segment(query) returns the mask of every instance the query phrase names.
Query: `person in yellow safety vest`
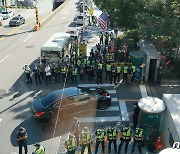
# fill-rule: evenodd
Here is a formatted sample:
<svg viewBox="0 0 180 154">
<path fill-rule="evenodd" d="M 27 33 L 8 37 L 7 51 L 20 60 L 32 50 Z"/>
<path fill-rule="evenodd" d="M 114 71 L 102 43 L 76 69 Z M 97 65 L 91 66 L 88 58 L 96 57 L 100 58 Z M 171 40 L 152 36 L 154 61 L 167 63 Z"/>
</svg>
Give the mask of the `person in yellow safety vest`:
<svg viewBox="0 0 180 154">
<path fill-rule="evenodd" d="M 125 153 L 127 153 L 128 146 L 131 139 L 131 134 L 132 132 L 130 127 L 129 124 L 126 124 L 121 130 L 121 137 L 120 138 L 121 142 L 118 149 L 118 154 L 120 154 L 121 149 L 124 143 L 125 143 Z"/>
<path fill-rule="evenodd" d="M 103 36 L 104 38 L 103 33 L 101 30 L 101 33 L 99 35 L 100 41 L 100 45 L 103 45 Z"/>
<path fill-rule="evenodd" d="M 108 77 L 110 82 L 111 78 L 111 64 L 109 62 L 106 66 L 106 81 Z"/>
<path fill-rule="evenodd" d="M 83 60 L 84 66 L 85 64 L 85 70 L 87 66 L 87 56 L 85 56 Z"/>
<path fill-rule="evenodd" d="M 79 59 L 77 61 L 77 65 L 78 71 L 79 73 L 81 62 L 81 60 Z"/>
<path fill-rule="evenodd" d="M 144 135 L 143 133 L 143 129 L 139 127 L 136 127 L 134 134 L 134 142 L 132 148 L 132 153 L 134 153 L 136 143 L 138 145 L 138 149 L 140 154 L 142 153 L 141 149 Z"/>
<path fill-rule="evenodd" d="M 96 141 L 95 154 L 97 154 L 99 145 L 101 142 L 102 148 L 102 153 L 105 153 L 105 136 L 106 134 L 104 129 L 103 126 L 101 126 L 96 130 L 95 134 L 96 136 Z"/>
<path fill-rule="evenodd" d="M 127 64 L 126 63 L 123 69 L 123 81 L 121 82 L 127 82 L 127 76 L 128 70 L 127 72 L 128 68 Z"/>
<path fill-rule="evenodd" d="M 75 150 L 77 146 L 77 142 L 73 134 L 70 134 L 69 137 L 65 142 L 65 147 L 67 150 L 67 154 L 75 154 Z"/>
<path fill-rule="evenodd" d="M 30 66 L 29 68 L 28 64 L 25 64 L 24 68 L 23 66 L 24 72 L 25 74 L 27 79 L 27 83 L 29 83 L 29 81 L 31 85 L 32 84 L 31 71 Z"/>
<path fill-rule="evenodd" d="M 116 68 L 117 81 L 117 83 L 120 82 L 121 67 L 119 62 Z"/>
<path fill-rule="evenodd" d="M 105 46 L 108 46 L 109 38 L 109 33 L 107 31 L 104 36 L 105 36 Z"/>
<path fill-rule="evenodd" d="M 101 70 L 103 73 L 103 64 L 99 62 L 98 65 L 98 66 Z"/>
<path fill-rule="evenodd" d="M 117 152 L 117 147 L 116 140 L 118 132 L 116 128 L 114 127 L 113 126 L 112 124 L 110 128 L 108 128 L 107 133 L 107 138 L 109 142 L 108 147 L 108 152 L 111 153 L 111 145 L 113 142 L 114 145 L 114 149 L 116 154 Z"/>
<path fill-rule="evenodd" d="M 77 85 L 77 68 L 74 66 L 72 69 L 71 81 L 73 81 L 70 83 L 74 84 L 74 80 Z"/>
<path fill-rule="evenodd" d="M 80 137 L 80 144 L 82 148 L 81 150 L 81 154 L 84 154 L 84 151 L 87 146 L 88 148 L 88 154 L 91 154 L 91 145 L 92 141 L 91 134 L 88 130 L 88 127 L 84 127 L 84 129 L 81 134 Z"/>
<path fill-rule="evenodd" d="M 134 82 L 135 74 L 136 70 L 136 66 L 134 65 L 132 65 L 133 74 L 132 78 L 132 82 Z"/>
<path fill-rule="evenodd" d="M 91 62 L 90 60 L 87 60 L 87 66 L 89 66 Z"/>
<path fill-rule="evenodd" d="M 61 68 L 62 80 L 62 82 L 65 82 L 65 79 L 67 83 L 66 75 L 67 71 L 66 65 L 65 67 L 64 63 Z"/>
<path fill-rule="evenodd" d="M 45 148 L 43 147 L 38 143 L 37 143 L 34 145 L 36 148 L 35 152 L 31 153 L 34 154 L 45 154 Z"/>
</svg>

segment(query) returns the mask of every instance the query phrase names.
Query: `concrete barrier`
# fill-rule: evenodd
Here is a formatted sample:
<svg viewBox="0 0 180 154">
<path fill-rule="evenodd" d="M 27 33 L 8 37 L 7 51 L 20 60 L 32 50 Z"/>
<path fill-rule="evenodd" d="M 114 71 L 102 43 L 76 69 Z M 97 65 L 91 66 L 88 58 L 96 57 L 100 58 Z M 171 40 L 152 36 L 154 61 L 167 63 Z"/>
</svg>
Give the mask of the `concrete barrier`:
<svg viewBox="0 0 180 154">
<path fill-rule="evenodd" d="M 56 15 L 68 4 L 70 0 L 65 1 L 63 4 L 62 4 L 56 9 L 48 16 L 44 19 L 41 21 L 40 22 L 41 27 L 45 26 L 52 18 Z"/>
</svg>

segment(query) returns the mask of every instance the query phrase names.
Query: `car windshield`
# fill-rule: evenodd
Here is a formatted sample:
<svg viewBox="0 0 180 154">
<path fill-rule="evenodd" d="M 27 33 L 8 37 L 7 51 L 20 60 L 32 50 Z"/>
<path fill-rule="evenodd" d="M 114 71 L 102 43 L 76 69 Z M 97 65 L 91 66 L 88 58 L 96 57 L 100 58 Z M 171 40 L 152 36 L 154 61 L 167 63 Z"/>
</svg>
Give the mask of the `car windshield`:
<svg viewBox="0 0 180 154">
<path fill-rule="evenodd" d="M 8 12 L 2 12 L 2 14 L 8 14 Z"/>
<path fill-rule="evenodd" d="M 19 20 L 19 17 L 15 17 L 13 18 L 11 19 L 13 20 Z"/>
</svg>

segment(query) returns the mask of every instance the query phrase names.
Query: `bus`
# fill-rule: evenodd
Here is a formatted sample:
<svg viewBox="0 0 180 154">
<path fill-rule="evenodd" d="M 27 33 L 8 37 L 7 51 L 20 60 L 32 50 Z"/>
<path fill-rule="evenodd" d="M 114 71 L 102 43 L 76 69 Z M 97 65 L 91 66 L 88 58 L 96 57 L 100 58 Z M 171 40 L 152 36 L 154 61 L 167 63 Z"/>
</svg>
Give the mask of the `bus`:
<svg viewBox="0 0 180 154">
<path fill-rule="evenodd" d="M 66 55 L 69 55 L 70 50 L 70 46 L 71 42 L 70 34 L 66 33 L 56 33 L 52 35 L 45 44 L 41 47 L 40 56 L 40 61 L 42 64 L 45 60 L 46 63 L 47 61 L 50 62 L 56 62 L 60 59 L 58 58 L 62 58 Z"/>
</svg>

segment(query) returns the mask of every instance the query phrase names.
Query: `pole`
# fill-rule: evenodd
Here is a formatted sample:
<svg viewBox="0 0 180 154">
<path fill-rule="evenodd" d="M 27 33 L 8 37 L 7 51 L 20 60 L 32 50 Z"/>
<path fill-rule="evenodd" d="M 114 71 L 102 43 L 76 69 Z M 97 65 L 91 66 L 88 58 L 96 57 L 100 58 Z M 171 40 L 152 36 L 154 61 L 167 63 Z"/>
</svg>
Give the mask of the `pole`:
<svg viewBox="0 0 180 154">
<path fill-rule="evenodd" d="M 7 12 L 7 0 L 5 0 L 5 12 Z"/>
<path fill-rule="evenodd" d="M 84 35 L 85 27 L 85 0 L 83 0 L 83 33 Z M 82 36 L 83 38 L 83 35 Z"/>
</svg>

